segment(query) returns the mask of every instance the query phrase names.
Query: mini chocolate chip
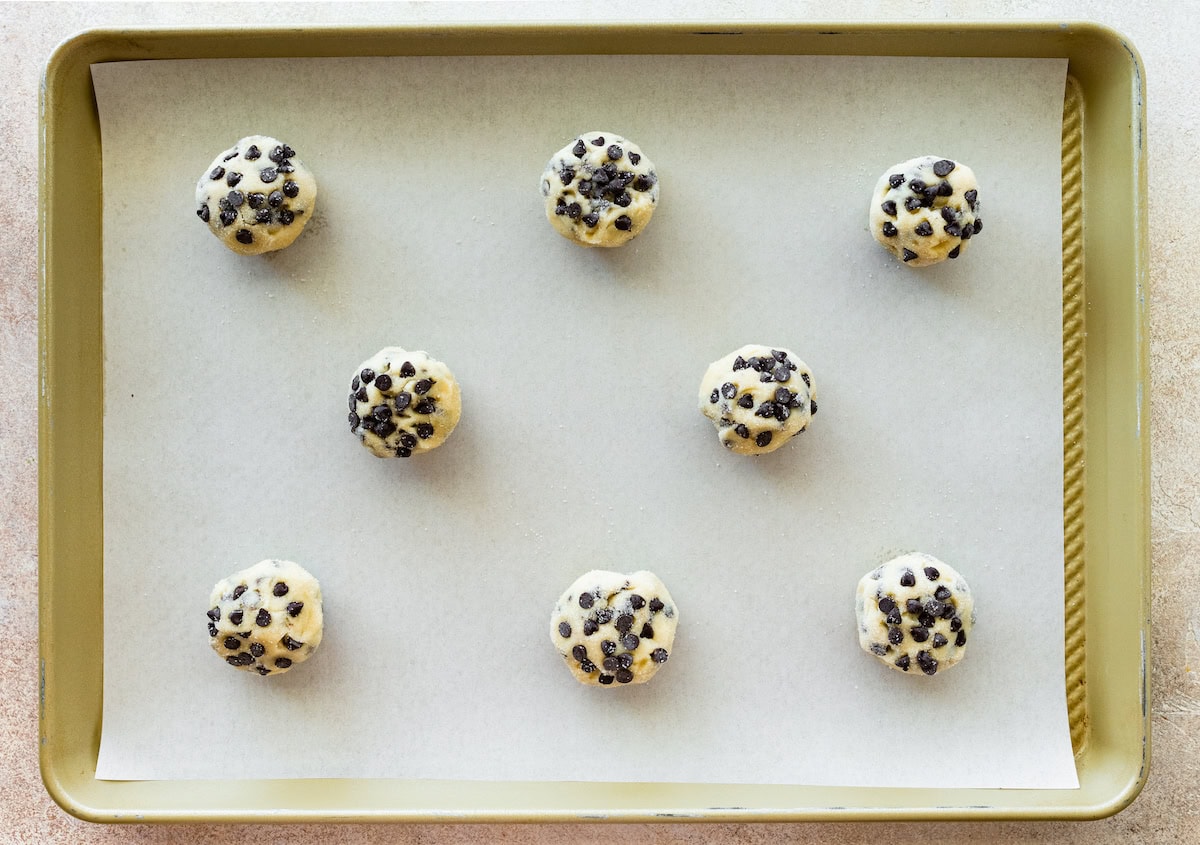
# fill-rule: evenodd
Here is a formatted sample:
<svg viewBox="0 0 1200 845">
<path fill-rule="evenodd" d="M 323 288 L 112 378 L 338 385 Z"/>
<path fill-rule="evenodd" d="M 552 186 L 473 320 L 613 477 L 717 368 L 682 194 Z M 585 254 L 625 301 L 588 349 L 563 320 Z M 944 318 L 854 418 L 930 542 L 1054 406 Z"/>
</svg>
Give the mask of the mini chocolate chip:
<svg viewBox="0 0 1200 845">
<path fill-rule="evenodd" d="M 938 161 L 933 164 L 933 172 L 939 177 L 944 177 L 946 176 L 955 169 L 955 162 L 944 159 Z"/>
<path fill-rule="evenodd" d="M 896 666 L 907 672 L 910 666 L 910 657 L 907 655 L 901 655 L 895 662 Z"/>
<path fill-rule="evenodd" d="M 915 578 L 911 570 L 905 570 L 900 579 L 900 584 L 903 586 L 910 587 L 915 585 Z"/>
<path fill-rule="evenodd" d="M 264 208 L 262 209 L 258 209 L 255 213 L 255 222 L 259 224 L 265 224 L 270 222 L 270 211 Z"/>
<path fill-rule="evenodd" d="M 595 146 L 605 146 L 605 140 L 603 136 L 599 136 L 593 139 L 592 139 L 591 143 Z"/>
<path fill-rule="evenodd" d="M 753 397 L 750 393 L 745 393 L 738 401 L 739 406 L 745 409 L 749 409 L 753 407 L 754 402 Z"/>
<path fill-rule="evenodd" d="M 922 202 L 920 198 L 909 196 L 904 202 L 905 209 L 910 212 L 915 212 L 922 207 Z"/>
<path fill-rule="evenodd" d="M 582 140 L 578 140 L 572 149 L 573 154 L 577 157 L 582 158 L 586 153 L 586 148 Z"/>
<path fill-rule="evenodd" d="M 925 182 L 919 178 L 911 179 L 908 184 L 911 190 L 912 190 L 916 193 L 923 193 L 927 187 Z"/>
<path fill-rule="evenodd" d="M 391 417 L 391 409 L 385 404 L 381 404 L 373 407 L 371 414 L 377 421 L 388 421 Z"/>
<path fill-rule="evenodd" d="M 406 458 L 411 457 L 412 453 L 412 449 L 401 445 L 397 447 L 395 453 L 397 457 Z"/>
<path fill-rule="evenodd" d="M 785 365 L 781 364 L 772 371 L 772 374 L 775 380 L 779 382 L 787 382 L 791 376 L 791 370 Z"/>
<path fill-rule="evenodd" d="M 632 198 L 628 193 L 622 192 L 614 200 L 615 204 L 622 208 L 627 207 L 632 203 Z"/>
<path fill-rule="evenodd" d="M 950 629 L 952 632 L 959 631 L 962 627 L 962 622 L 957 616 L 951 619 L 950 625 Z"/>
<path fill-rule="evenodd" d="M 652 662 L 661 664 L 667 661 L 669 657 L 668 651 L 664 648 L 659 647 L 653 650 L 650 654 L 650 658 Z"/>
<path fill-rule="evenodd" d="M 615 642 L 610 640 L 603 640 L 600 645 L 602 653 L 609 656 L 614 655 L 616 652 L 617 646 Z"/>
<path fill-rule="evenodd" d="M 261 155 L 260 149 L 255 145 L 251 145 L 245 153 L 245 159 L 253 161 L 258 159 Z"/>
<path fill-rule="evenodd" d="M 981 218 L 976 218 L 973 225 L 973 230 L 976 235 L 981 231 L 983 226 Z"/>
<path fill-rule="evenodd" d="M 764 401 L 755 412 L 755 416 L 769 418 L 774 415 L 775 404 L 770 401 Z"/>
<path fill-rule="evenodd" d="M 205 223 L 209 222 L 211 218 L 211 213 L 209 208 L 207 205 L 203 205 L 198 208 L 196 212 L 198 217 Z"/>
<path fill-rule="evenodd" d="M 274 182 L 278 176 L 278 171 L 274 168 L 265 168 L 260 171 L 260 178 L 262 182 L 268 184 Z"/>
<path fill-rule="evenodd" d="M 734 429 L 735 433 L 740 437 L 744 439 L 748 438 L 750 433 L 748 428 L 743 424 L 738 424 Z"/>
<path fill-rule="evenodd" d="M 939 648 L 947 645 L 948 639 L 940 633 L 935 633 L 932 639 L 932 644 L 934 648 Z"/>
<path fill-rule="evenodd" d="M 636 165 L 639 163 L 642 157 L 641 155 L 635 152 L 629 152 L 629 159 L 632 165 Z"/>
<path fill-rule="evenodd" d="M 600 674 L 598 678 L 599 683 L 603 685 L 611 685 L 614 681 L 614 676 L 607 674 Z"/>
<path fill-rule="evenodd" d="M 288 585 L 284 582 L 280 581 L 275 584 L 272 591 L 274 596 L 279 597 L 286 595 L 289 591 Z"/>
<path fill-rule="evenodd" d="M 727 382 L 721 385 L 721 393 L 726 399 L 733 399 L 737 392 L 735 385 L 730 382 Z"/>
<path fill-rule="evenodd" d="M 237 585 L 232 592 L 232 598 L 237 599 L 247 591 L 247 587 L 244 585 Z"/>
<path fill-rule="evenodd" d="M 237 213 L 231 210 L 227 209 L 222 211 L 219 218 L 223 226 L 230 226 L 237 218 Z"/>
<path fill-rule="evenodd" d="M 614 624 L 616 629 L 623 634 L 629 631 L 632 626 L 634 619 L 633 615 L 623 614 L 618 616 Z"/>
<path fill-rule="evenodd" d="M 881 204 L 881 209 L 887 214 L 894 217 L 897 213 L 897 207 L 895 201 L 890 199 L 885 201 Z"/>
<path fill-rule="evenodd" d="M 965 192 L 964 197 L 973 211 L 977 200 L 977 190 L 972 189 Z"/>
<path fill-rule="evenodd" d="M 957 636 L 955 640 L 955 645 L 960 647 L 966 645 L 966 636 L 965 631 L 960 629 L 957 633 Z"/>
<path fill-rule="evenodd" d="M 414 412 L 423 415 L 428 415 L 434 413 L 436 409 L 435 404 L 430 400 L 423 400 L 414 407 Z"/>
<path fill-rule="evenodd" d="M 434 427 L 428 423 L 420 423 L 416 425 L 415 430 L 418 437 L 423 440 L 431 437 L 434 433 Z"/>
<path fill-rule="evenodd" d="M 576 172 L 573 167 L 565 166 L 558 174 L 560 180 L 564 186 L 569 186 L 576 176 Z"/>
<path fill-rule="evenodd" d="M 236 666 L 246 666 L 254 664 L 254 658 L 248 653 L 242 652 L 235 656 L 233 655 L 226 657 L 226 661 L 231 665 Z"/>
<path fill-rule="evenodd" d="M 260 675 L 265 676 L 270 674 L 270 669 L 262 666 L 257 666 L 256 670 Z"/>
<path fill-rule="evenodd" d="M 664 608 L 663 602 L 656 597 L 650 600 L 649 604 L 649 608 L 653 614 L 660 611 Z"/>
<path fill-rule="evenodd" d="M 401 432 L 399 439 L 400 445 L 410 449 L 416 446 L 418 441 L 414 435 L 408 432 Z"/>
<path fill-rule="evenodd" d="M 296 617 L 303 610 L 304 604 L 303 602 L 291 602 L 286 607 L 287 612 L 290 617 Z"/>
<path fill-rule="evenodd" d="M 247 229 L 239 229 L 235 235 L 236 240 L 241 243 L 247 245 L 253 243 L 253 234 Z"/>
<path fill-rule="evenodd" d="M 899 188 L 904 182 L 905 178 L 903 174 L 891 174 L 888 180 L 891 188 Z"/>
<path fill-rule="evenodd" d="M 931 676 L 936 673 L 938 666 L 938 661 L 930 656 L 928 652 L 924 651 L 920 651 L 917 655 L 917 662 L 923 672 L 927 675 Z"/>
<path fill-rule="evenodd" d="M 367 401 L 368 397 L 367 391 L 365 386 L 358 388 L 355 394 L 355 398 L 359 401 L 363 402 Z"/>
<path fill-rule="evenodd" d="M 381 374 L 376 377 L 375 382 L 376 387 L 381 391 L 386 391 L 390 389 L 392 385 L 392 380 L 390 376 L 386 374 Z"/>
<path fill-rule="evenodd" d="M 802 373 L 801 377 L 807 387 L 811 388 L 811 379 L 808 373 Z"/>
<path fill-rule="evenodd" d="M 969 240 L 974 234 L 973 226 L 967 226 L 962 229 L 960 236 L 963 241 Z"/>
<path fill-rule="evenodd" d="M 274 664 L 277 668 L 283 669 L 291 667 L 293 662 L 291 659 L 284 657 L 280 657 L 275 659 Z"/>
<path fill-rule="evenodd" d="M 218 631 L 216 625 L 210 621 L 207 626 L 210 637 L 215 637 L 218 635 Z"/>
<path fill-rule="evenodd" d="M 909 249 L 905 248 L 903 251 L 903 261 L 907 262 L 912 260 L 918 257 L 916 253 Z"/>
<path fill-rule="evenodd" d="M 616 678 L 619 683 L 626 684 L 632 682 L 634 676 L 631 670 L 627 668 L 622 668 L 617 671 Z"/>
<path fill-rule="evenodd" d="M 287 209 L 284 209 L 279 212 L 279 222 L 284 225 L 289 225 L 294 221 L 295 215 L 293 212 Z"/>
<path fill-rule="evenodd" d="M 348 415 L 348 421 L 350 425 L 350 430 L 354 433 L 361 423 L 361 419 L 355 411 L 350 411 Z M 351 397 L 351 404 L 355 403 L 353 397 Z"/>
<path fill-rule="evenodd" d="M 608 146 L 606 152 L 609 158 L 615 161 L 621 159 L 624 155 L 622 148 L 615 144 Z"/>
<path fill-rule="evenodd" d="M 922 607 L 920 601 L 914 598 L 911 598 L 906 601 L 906 610 L 910 613 L 917 614 L 922 611 Z"/>
<path fill-rule="evenodd" d="M 891 644 L 896 645 L 900 644 L 903 639 L 903 631 L 897 627 L 889 628 L 888 635 L 888 639 Z"/>
<path fill-rule="evenodd" d="M 206 615 L 211 621 L 215 622 L 220 621 L 221 616 L 221 612 L 219 606 L 217 607 L 213 607 L 211 610 L 207 611 Z"/>
<path fill-rule="evenodd" d="M 901 624 L 902 616 L 900 609 L 898 607 L 894 607 L 887 613 L 886 622 L 890 625 L 897 625 Z"/>
<path fill-rule="evenodd" d="M 296 198 L 300 191 L 298 183 L 288 180 L 284 185 L 282 189 L 284 195 L 290 198 Z"/>
<path fill-rule="evenodd" d="M 923 221 L 914 228 L 915 235 L 923 236 L 929 236 L 933 234 L 933 229 L 928 221 Z"/>
<path fill-rule="evenodd" d="M 923 571 L 929 581 L 934 581 L 940 577 L 939 571 L 935 567 L 929 566 L 931 567 L 925 567 Z"/>
<path fill-rule="evenodd" d="M 940 616 L 945 606 L 941 602 L 935 599 L 931 599 L 924 605 L 925 612 L 934 617 Z"/>
<path fill-rule="evenodd" d="M 397 412 L 401 412 L 408 408 L 412 401 L 412 394 L 405 392 L 401 392 L 395 396 L 394 402 Z"/>
<path fill-rule="evenodd" d="M 607 185 L 610 179 L 610 175 L 607 170 L 603 169 L 593 172 L 591 179 L 592 183 L 599 185 Z"/>
<path fill-rule="evenodd" d="M 918 624 L 927 628 L 933 627 L 937 619 L 926 612 L 922 611 L 918 614 Z"/>
<path fill-rule="evenodd" d="M 592 593 L 585 592 L 580 594 L 578 601 L 579 606 L 584 609 L 589 609 L 594 605 L 595 597 Z"/>
<path fill-rule="evenodd" d="M 240 609 L 231 612 L 228 618 L 231 624 L 235 626 L 240 626 L 243 620 L 243 611 Z"/>
<path fill-rule="evenodd" d="M 591 619 L 584 620 L 583 629 L 584 636 L 589 636 L 597 632 L 599 627 L 596 621 Z"/>
<path fill-rule="evenodd" d="M 601 665 L 605 670 L 614 671 L 619 667 L 619 662 L 616 657 L 611 655 L 604 658 Z"/>
<path fill-rule="evenodd" d="M 416 394 L 421 395 L 427 393 L 432 386 L 433 381 L 429 379 L 421 379 L 416 382 L 413 389 Z"/>
<path fill-rule="evenodd" d="M 648 622 L 643 624 L 640 634 L 640 638 L 645 638 L 654 639 L 654 629 Z"/>
<path fill-rule="evenodd" d="M 597 671 L 597 666 L 589 660 L 585 660 L 581 662 L 580 667 L 581 671 L 590 674 Z"/>
<path fill-rule="evenodd" d="M 961 227 L 956 223 L 949 223 L 944 226 L 944 231 L 949 235 L 953 237 L 960 237 L 962 232 Z"/>
<path fill-rule="evenodd" d="M 897 235 L 898 231 L 896 227 L 891 222 L 885 221 L 882 226 L 881 230 L 884 236 L 889 237 L 893 237 Z"/>
<path fill-rule="evenodd" d="M 929 637 L 929 633 L 927 628 L 922 626 L 916 626 L 910 629 L 910 634 L 916 642 L 925 642 Z"/>
<path fill-rule="evenodd" d="M 629 597 L 631 607 L 636 610 L 646 605 L 645 599 L 641 596 L 637 594 L 631 594 Z"/>
<path fill-rule="evenodd" d="M 209 178 L 213 180 L 217 180 L 222 178 L 225 174 L 225 170 L 223 167 L 217 166 L 209 173 Z"/>
<path fill-rule="evenodd" d="M 581 217 L 581 221 L 591 228 L 597 225 L 599 221 L 599 213 L 592 212 Z"/>
<path fill-rule="evenodd" d="M 810 400 L 810 415 L 814 415 L 818 412 L 818 407 L 816 402 Z"/>
<path fill-rule="evenodd" d="M 889 597 L 885 596 L 878 600 L 878 609 L 886 614 L 896 607 L 895 601 Z"/>
<path fill-rule="evenodd" d="M 234 158 L 238 156 L 238 150 L 235 149 L 234 151 L 226 155 L 222 159 L 222 161 L 227 162 Z"/>
<path fill-rule="evenodd" d="M 230 636 L 232 637 L 226 637 L 223 642 L 224 647 L 231 650 L 235 650 L 240 648 L 241 642 L 238 638 Z"/>
<path fill-rule="evenodd" d="M 619 230 L 623 231 L 627 231 L 631 230 L 632 224 L 631 218 L 626 215 L 621 215 L 616 218 L 613 225 Z"/>
<path fill-rule="evenodd" d="M 719 400 L 719 389 L 714 389 L 710 395 L 710 404 L 716 404 Z"/>
<path fill-rule="evenodd" d="M 759 378 L 761 382 L 773 382 L 773 376 L 771 372 L 761 372 Z"/>
<path fill-rule="evenodd" d="M 949 182 L 942 181 L 937 187 L 936 194 L 942 197 L 948 197 L 953 195 L 953 189 Z"/>
<path fill-rule="evenodd" d="M 272 618 L 270 613 L 264 608 L 258 611 L 256 615 L 256 624 L 260 627 L 267 627 L 271 622 Z"/>
<path fill-rule="evenodd" d="M 273 208 L 277 208 L 282 205 L 284 198 L 283 194 L 280 190 L 275 190 L 270 192 L 267 198 L 268 204 Z"/>
<path fill-rule="evenodd" d="M 620 640 L 621 645 L 632 652 L 634 650 L 639 646 L 640 640 L 638 636 L 632 633 L 626 633 Z"/>
<path fill-rule="evenodd" d="M 242 174 L 237 172 L 230 171 L 227 175 L 226 178 L 227 185 L 232 188 L 236 186 L 242 179 Z"/>
<path fill-rule="evenodd" d="M 289 650 L 299 650 L 304 644 L 303 642 L 297 641 L 291 638 L 290 635 L 285 634 L 282 638 L 281 643 Z"/>
<path fill-rule="evenodd" d="M 572 656 L 578 661 L 582 662 L 588 659 L 586 647 L 581 644 L 576 644 L 572 649 Z"/>
<path fill-rule="evenodd" d="M 265 647 L 259 643 L 251 643 L 249 650 L 252 655 L 257 658 L 262 656 L 265 652 Z"/>
<path fill-rule="evenodd" d="M 943 607 L 940 617 L 944 619 L 951 619 L 955 614 L 955 607 L 950 603 L 946 603 Z"/>
<path fill-rule="evenodd" d="M 957 220 L 957 213 L 949 206 L 943 206 L 940 213 L 944 221 L 949 224 L 954 224 Z"/>
<path fill-rule="evenodd" d="M 416 372 L 414 365 L 410 361 L 405 361 L 401 366 L 399 372 L 400 376 L 406 378 L 414 376 Z"/>
<path fill-rule="evenodd" d="M 600 624 L 606 624 L 612 620 L 614 616 L 614 611 L 610 608 L 602 608 L 596 612 L 595 617 Z"/>
<path fill-rule="evenodd" d="M 632 187 L 636 190 L 642 192 L 649 191 L 655 183 L 655 180 L 651 177 L 647 175 L 640 175 L 632 182 Z"/>
</svg>

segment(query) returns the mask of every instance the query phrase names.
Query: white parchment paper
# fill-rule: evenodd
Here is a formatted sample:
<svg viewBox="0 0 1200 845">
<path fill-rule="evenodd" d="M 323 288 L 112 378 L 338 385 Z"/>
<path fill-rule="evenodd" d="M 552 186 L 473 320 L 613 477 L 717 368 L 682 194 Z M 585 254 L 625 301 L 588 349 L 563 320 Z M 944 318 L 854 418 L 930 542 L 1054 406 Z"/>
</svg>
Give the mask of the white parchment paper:
<svg viewBox="0 0 1200 845">
<path fill-rule="evenodd" d="M 1060 133 L 1065 61 L 812 58 L 808 57 L 557 56 L 127 63 L 93 67 L 103 132 L 105 211 L 105 694 L 98 777 L 112 779 L 381 777 L 1056 788 L 1075 787 L 1063 682 Z M 561 590 L 591 567 L 656 570 L 676 598 L 682 620 L 671 662 L 644 688 L 594 689 L 575 684 L 548 641 L 548 616 Z M 859 650 L 852 607 L 857 578 L 887 557 L 922 549 L 958 567 L 977 592 L 978 623 L 964 663 L 933 679 L 901 676 Z M 193 185 L 215 154 L 251 132 L 288 141 L 319 179 L 318 213 L 297 243 L 281 253 L 246 259 L 224 249 L 194 217 Z M 233 671 L 209 650 L 204 612 L 214 582 L 267 556 L 294 559 L 320 577 L 326 595 L 326 639 L 309 663 L 278 679 Z M 579 131 L 616 131 L 638 142 L 661 174 L 662 204 L 644 235 L 620 251 L 583 250 L 558 237 L 544 219 L 537 183 L 545 160 Z M 455 370 L 465 396 L 462 424 L 444 448 L 415 460 L 378 461 L 358 445 L 345 423 L 348 383 L 360 361 L 389 344 L 428 350 Z M 707 363 L 751 341 L 793 348 L 814 370 L 821 408 L 809 432 L 763 460 L 726 454 L 694 404 Z M 875 244 L 865 225 L 872 186 L 885 168 L 925 152 L 964 160 L 979 174 L 985 230 L 962 259 L 920 272 L 903 266 Z"/>
</svg>

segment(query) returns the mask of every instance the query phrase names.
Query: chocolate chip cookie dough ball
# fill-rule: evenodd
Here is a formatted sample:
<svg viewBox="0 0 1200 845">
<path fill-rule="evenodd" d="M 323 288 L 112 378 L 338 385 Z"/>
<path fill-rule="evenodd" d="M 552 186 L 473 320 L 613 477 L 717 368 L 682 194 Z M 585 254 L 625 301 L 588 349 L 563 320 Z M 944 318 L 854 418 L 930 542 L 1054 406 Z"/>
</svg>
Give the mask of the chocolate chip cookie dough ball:
<svg viewBox="0 0 1200 845">
<path fill-rule="evenodd" d="M 322 594 L 318 581 L 298 564 L 290 561 L 268 559 L 224 579 L 214 587 L 207 616 L 212 648 L 232 666 L 263 675 L 281 674 L 311 656 L 321 642 L 323 630 Z"/>
<path fill-rule="evenodd" d="M 711 364 L 703 377 L 699 391 L 699 408 L 715 425 L 721 444 L 739 454 L 757 455 L 769 453 L 779 448 L 793 436 L 805 431 L 817 409 L 815 384 L 810 369 L 791 350 L 758 345 L 747 345 Z"/>
<path fill-rule="evenodd" d="M 866 574 L 858 584 L 855 605 L 861 647 L 897 671 L 932 676 L 963 659 L 969 634 L 975 619 L 973 599 L 968 583 L 949 565 L 927 554 L 911 553 L 893 559 Z"/>
<path fill-rule="evenodd" d="M 967 166 L 949 159 L 928 155 L 909 160 L 889 169 L 880 179 L 873 194 L 869 217 L 871 230 L 876 240 L 909 266 L 922 267 L 957 258 L 965 251 L 971 238 L 982 231 L 982 221 L 979 216 L 978 187 L 974 173 Z"/>
<path fill-rule="evenodd" d="M 461 393 L 455 377 L 446 365 L 422 351 L 408 352 L 398 347 L 389 347 L 381 350 L 359 366 L 350 384 L 349 407 L 349 428 L 376 457 L 407 457 L 436 448 L 448 438 L 458 423 L 461 412 Z"/>
<path fill-rule="evenodd" d="M 254 135 L 242 139 L 233 147 L 220 154 L 198 181 L 196 189 L 197 215 L 224 244 L 237 253 L 249 255 L 279 250 L 289 245 L 297 238 L 314 211 L 317 189 L 315 179 L 290 146 L 270 137 Z"/>
<path fill-rule="evenodd" d="M 549 221 L 560 234 L 582 245 L 608 247 L 621 246 L 642 232 L 653 214 L 659 195 L 658 179 L 653 165 L 636 144 L 612 132 L 588 132 L 579 136 L 550 159 L 542 176 L 541 189 Z"/>
<path fill-rule="evenodd" d="M 592 570 L 578 578 L 559 599 L 550 618 L 550 638 L 577 680 L 587 685 L 639 684 L 650 680 L 671 655 L 679 613 L 663 582 L 650 571 L 638 571 L 627 575 L 610 571 Z"/>
</svg>

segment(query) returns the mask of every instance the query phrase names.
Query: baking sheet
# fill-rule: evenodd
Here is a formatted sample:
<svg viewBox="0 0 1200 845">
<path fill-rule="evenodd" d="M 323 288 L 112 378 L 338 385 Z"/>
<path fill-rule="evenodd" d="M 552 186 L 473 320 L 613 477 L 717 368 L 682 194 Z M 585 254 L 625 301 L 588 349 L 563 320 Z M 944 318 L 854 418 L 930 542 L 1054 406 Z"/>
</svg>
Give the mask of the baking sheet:
<svg viewBox="0 0 1200 845">
<path fill-rule="evenodd" d="M 451 58 L 127 63 L 94 66 L 105 166 L 105 692 L 99 778 L 418 777 L 1054 788 L 1075 786 L 1062 679 L 1062 538 L 1060 125 L 1065 61 L 672 56 Z M 682 609 L 673 659 L 651 685 L 610 694 L 574 685 L 545 634 L 553 599 L 590 566 L 658 571 Z M 956 565 L 974 584 L 980 619 L 967 662 L 932 680 L 901 677 L 858 651 L 851 607 L 857 577 L 890 554 L 924 549 Z M 327 640 L 305 668 L 268 681 L 232 671 L 209 653 L 202 614 L 213 582 L 268 555 L 295 558 L 320 577 L 326 592 Z M 191 185 L 218 150 L 258 130 L 288 140 L 319 177 L 318 216 L 294 247 L 249 260 L 226 252 L 193 217 Z M 557 237 L 543 220 L 536 185 L 545 159 L 579 130 L 625 133 L 657 163 L 663 204 L 645 235 L 619 252 L 584 251 Z M 387 343 L 427 349 L 452 365 L 464 388 L 464 421 L 445 449 L 411 462 L 373 460 L 344 428 L 345 384 L 359 361 Z M 749 341 L 793 347 L 815 370 L 822 411 L 803 438 L 760 462 L 725 454 L 693 402 L 706 363 Z M 923 151 L 964 159 L 981 175 L 985 232 L 961 261 L 915 274 L 875 246 L 865 228 L 865 203 L 879 172 Z M 939 120 L 915 119 L 906 94 L 916 79 L 972 93 Z M 642 98 L 572 95 L 561 80 L 594 78 L 635 93 L 654 78 L 654 109 Z M 271 96 L 234 100 L 205 96 L 215 78 L 241 80 Z M 886 762 L 935 743 L 937 766 Z"/>
</svg>

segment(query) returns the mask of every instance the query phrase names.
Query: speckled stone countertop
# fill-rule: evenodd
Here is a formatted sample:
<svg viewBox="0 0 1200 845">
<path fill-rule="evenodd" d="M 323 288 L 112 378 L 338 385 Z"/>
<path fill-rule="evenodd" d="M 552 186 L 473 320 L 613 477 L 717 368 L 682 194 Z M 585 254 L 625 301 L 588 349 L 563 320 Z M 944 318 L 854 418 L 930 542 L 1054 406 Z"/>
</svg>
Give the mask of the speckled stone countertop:
<svg viewBox="0 0 1200 845">
<path fill-rule="evenodd" d="M 914 843 L 934 840 L 959 842 L 1200 843 L 1200 573 L 1192 562 L 1200 557 L 1200 290 L 1200 228 L 1174 204 L 1200 194 L 1200 98 L 1195 97 L 1195 76 L 1200 64 L 1200 23 L 1181 4 L 1155 0 L 839 0 L 752 3 L 729 0 L 610 3 L 284 4 L 268 16 L 264 4 L 0 3 L 0 38 L 5 56 L 0 72 L 0 197 L 0 303 L 0 642 L 0 819 L 0 843 L 222 842 L 286 838 L 291 842 L 556 842 L 578 839 L 672 843 Z M 419 825 L 299 826 L 277 829 L 255 826 L 99 826 L 78 821 L 57 808 L 42 787 L 37 760 L 37 265 L 38 93 L 42 69 L 54 45 L 85 28 L 128 25 L 245 25 L 511 19 L 576 19 L 602 7 L 605 19 L 816 19 L 858 21 L 1095 20 L 1119 30 L 1139 48 L 1148 79 L 1151 368 L 1152 372 L 1153 754 L 1150 781 L 1132 806 L 1109 820 L 1079 823 L 617 825 L 613 826 Z"/>
</svg>

